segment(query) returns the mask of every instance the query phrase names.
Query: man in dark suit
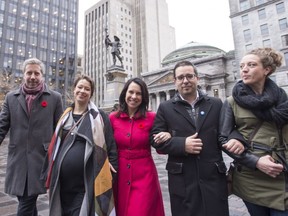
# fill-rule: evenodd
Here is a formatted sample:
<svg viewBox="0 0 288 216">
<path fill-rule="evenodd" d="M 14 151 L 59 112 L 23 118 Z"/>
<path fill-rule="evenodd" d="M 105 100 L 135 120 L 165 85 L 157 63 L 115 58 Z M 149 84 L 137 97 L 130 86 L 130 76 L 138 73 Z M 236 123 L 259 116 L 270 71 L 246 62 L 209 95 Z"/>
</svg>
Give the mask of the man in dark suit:
<svg viewBox="0 0 288 216">
<path fill-rule="evenodd" d="M 5 186 L 5 193 L 17 196 L 19 202 L 17 216 L 38 216 L 36 204 L 38 195 L 46 193 L 44 182 L 40 179 L 41 171 L 48 147 L 57 122 L 63 111 L 63 106 L 61 96 L 59 93 L 48 89 L 47 85 L 44 82 L 43 75 L 45 72 L 45 66 L 40 60 L 34 58 L 23 61 L 23 83 L 19 89 L 10 92 L 6 95 L 4 104 L 0 116 L 0 144 L 3 140 L 10 129 L 10 140 L 8 148 L 7 168 Z"/>
<path fill-rule="evenodd" d="M 219 98 L 209 97 L 198 89 L 198 73 L 196 68 L 190 61 L 183 61 L 176 64 L 173 71 L 174 75 L 174 80 L 177 91 L 175 97 L 167 101 L 161 103 L 158 109 L 153 128 L 150 137 L 151 142 L 158 152 L 169 155 L 166 169 L 168 172 L 168 182 L 171 205 L 172 216 L 229 216 L 226 177 L 226 167 L 223 161 L 221 149 L 217 143 L 217 139 L 219 116 L 222 105 L 222 101 Z M 158 144 L 157 140 L 161 138 L 153 135 L 163 131 L 168 131 L 172 137 L 162 144 Z"/>
</svg>

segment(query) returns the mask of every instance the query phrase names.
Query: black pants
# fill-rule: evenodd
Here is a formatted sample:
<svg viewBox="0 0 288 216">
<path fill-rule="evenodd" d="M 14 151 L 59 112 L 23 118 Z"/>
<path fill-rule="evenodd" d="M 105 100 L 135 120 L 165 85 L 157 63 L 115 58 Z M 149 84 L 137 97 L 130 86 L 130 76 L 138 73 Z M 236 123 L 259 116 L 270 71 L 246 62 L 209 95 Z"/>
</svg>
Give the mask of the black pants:
<svg viewBox="0 0 288 216">
<path fill-rule="evenodd" d="M 18 207 L 17 216 L 38 216 L 37 205 L 36 207 L 38 195 L 28 196 L 27 193 L 27 185 L 26 183 L 24 194 L 23 196 L 17 196 L 19 203 Z"/>
</svg>

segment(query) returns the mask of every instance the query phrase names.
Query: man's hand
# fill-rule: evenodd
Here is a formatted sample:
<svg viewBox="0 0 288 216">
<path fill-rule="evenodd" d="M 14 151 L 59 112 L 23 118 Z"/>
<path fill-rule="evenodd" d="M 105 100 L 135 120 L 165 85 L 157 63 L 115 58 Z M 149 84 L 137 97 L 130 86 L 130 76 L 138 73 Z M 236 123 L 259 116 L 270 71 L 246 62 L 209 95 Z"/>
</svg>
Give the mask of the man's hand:
<svg viewBox="0 0 288 216">
<path fill-rule="evenodd" d="M 196 137 L 198 136 L 198 135 L 197 131 L 195 134 L 186 138 L 185 145 L 185 150 L 187 153 L 194 154 L 199 154 L 201 152 L 203 144 L 201 139 Z"/>
<path fill-rule="evenodd" d="M 267 155 L 260 157 L 258 161 L 257 162 L 256 166 L 259 170 L 272 177 L 275 178 L 283 171 L 283 166 L 284 165 L 275 163 L 275 161 L 270 155 Z"/>
</svg>

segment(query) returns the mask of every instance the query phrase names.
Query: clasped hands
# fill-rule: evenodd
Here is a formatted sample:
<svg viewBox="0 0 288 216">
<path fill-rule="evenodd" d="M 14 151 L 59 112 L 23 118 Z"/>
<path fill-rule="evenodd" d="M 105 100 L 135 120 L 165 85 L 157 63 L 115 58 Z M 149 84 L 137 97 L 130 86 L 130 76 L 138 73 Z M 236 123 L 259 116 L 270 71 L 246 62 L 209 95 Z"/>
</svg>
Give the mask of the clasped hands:
<svg viewBox="0 0 288 216">
<path fill-rule="evenodd" d="M 185 143 L 185 150 L 187 153 L 194 154 L 198 154 L 201 152 L 203 145 L 202 140 L 196 136 L 198 136 L 198 134 L 197 132 L 191 136 L 187 137 Z M 245 149 L 242 143 L 239 141 L 235 139 L 232 139 L 227 142 L 227 143 L 223 145 L 224 148 L 230 152 L 236 154 L 242 154 Z"/>
<path fill-rule="evenodd" d="M 264 173 L 274 178 L 278 176 L 283 170 L 283 165 L 278 163 L 269 155 L 265 155 L 265 156 L 260 157 L 257 162 L 256 165 L 257 168 Z M 242 143 L 239 141 L 235 139 L 231 139 L 225 144 L 221 146 L 230 152 L 236 154 L 241 154 L 245 149 Z"/>
</svg>

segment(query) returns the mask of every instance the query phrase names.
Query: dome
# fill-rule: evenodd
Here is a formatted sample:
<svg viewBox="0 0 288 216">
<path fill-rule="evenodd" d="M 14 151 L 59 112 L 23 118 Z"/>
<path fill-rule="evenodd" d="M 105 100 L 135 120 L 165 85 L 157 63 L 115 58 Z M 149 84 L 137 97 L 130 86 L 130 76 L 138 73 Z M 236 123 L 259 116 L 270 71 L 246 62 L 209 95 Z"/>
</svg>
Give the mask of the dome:
<svg viewBox="0 0 288 216">
<path fill-rule="evenodd" d="M 218 48 L 208 45 L 200 43 L 194 42 L 193 41 L 175 50 L 169 54 L 163 59 L 162 64 L 164 64 L 177 61 L 182 60 L 193 58 L 200 58 L 204 57 L 217 55 L 221 54 L 225 54 L 226 53 L 222 50 Z"/>
</svg>

